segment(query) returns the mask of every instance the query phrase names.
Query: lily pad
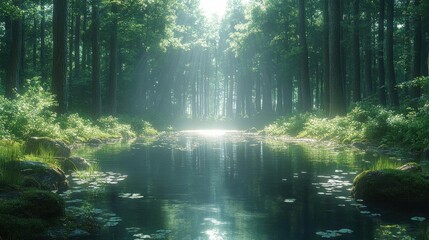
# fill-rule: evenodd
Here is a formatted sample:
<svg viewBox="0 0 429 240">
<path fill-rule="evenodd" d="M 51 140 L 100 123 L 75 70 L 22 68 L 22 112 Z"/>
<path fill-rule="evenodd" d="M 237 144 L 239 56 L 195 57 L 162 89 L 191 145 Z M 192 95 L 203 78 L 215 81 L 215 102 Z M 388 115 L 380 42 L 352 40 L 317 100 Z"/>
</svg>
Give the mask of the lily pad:
<svg viewBox="0 0 429 240">
<path fill-rule="evenodd" d="M 416 216 L 411 218 L 412 221 L 416 221 L 421 222 L 426 220 L 426 218 L 424 217 L 420 217 Z"/>
</svg>

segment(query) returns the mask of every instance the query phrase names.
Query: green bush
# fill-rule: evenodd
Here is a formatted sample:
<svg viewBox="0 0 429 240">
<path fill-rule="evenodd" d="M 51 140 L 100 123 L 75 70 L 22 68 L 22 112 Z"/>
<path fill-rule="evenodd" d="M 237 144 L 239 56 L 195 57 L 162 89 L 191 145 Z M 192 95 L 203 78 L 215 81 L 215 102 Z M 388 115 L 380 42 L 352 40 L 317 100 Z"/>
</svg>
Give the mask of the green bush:
<svg viewBox="0 0 429 240">
<path fill-rule="evenodd" d="M 312 115 L 308 114 L 299 114 L 288 118 L 284 117 L 278 119 L 274 121 L 274 123 L 268 126 L 263 130 L 266 132 L 272 135 L 287 135 L 296 136 L 301 132 L 303 131 L 306 124 Z"/>
<path fill-rule="evenodd" d="M 135 119 L 131 121 L 131 127 L 134 132 L 139 136 L 153 136 L 158 134 L 157 130 L 152 126 L 152 124 L 144 120 L 139 119 Z"/>
<path fill-rule="evenodd" d="M 90 120 L 82 118 L 77 114 L 72 114 L 67 116 L 63 116 L 60 122 L 61 128 L 63 129 L 62 133 L 66 141 L 71 142 L 84 142 L 94 138 L 107 138 L 108 136 L 107 134 L 102 132 L 99 127 L 93 124 Z"/>
<path fill-rule="evenodd" d="M 2 116 L 0 120 L 2 126 L 0 128 L 7 129 L 10 135 L 10 136 L 21 139 L 26 139 L 32 136 L 60 137 L 60 128 L 56 121 L 56 115 L 52 109 L 56 104 L 53 95 L 43 89 L 38 79 L 28 80 L 25 86 L 25 92 L 22 94 L 18 94 L 14 99 L 10 100 L 0 97 L 0 108 L 2 111 Z"/>
<path fill-rule="evenodd" d="M 120 138 L 124 138 L 129 139 L 135 137 L 135 135 L 132 131 L 130 125 L 120 123 L 118 119 L 114 117 L 110 116 L 108 117 L 100 118 L 97 122 L 97 124 L 103 132 L 107 133 L 110 137 Z"/>
<path fill-rule="evenodd" d="M 377 145 L 383 145 L 404 147 L 416 150 L 421 150 L 429 146 L 429 103 L 422 104 L 420 107 L 394 111 L 383 107 L 364 102 L 356 105 L 346 116 L 340 117 L 336 117 L 331 119 L 318 117 L 314 115 L 306 114 L 288 118 L 281 118 L 265 128 L 265 132 L 274 135 L 288 135 L 300 137 L 306 137 L 324 140 L 332 140 L 340 143 L 363 142 L 368 142 Z"/>
<path fill-rule="evenodd" d="M 109 138 L 131 138 L 135 137 L 136 133 L 140 135 L 155 135 L 157 132 L 150 123 L 139 119 L 132 121 L 132 125 L 120 122 L 118 118 L 110 117 L 101 118 L 95 122 L 75 114 L 59 116 L 53 111 L 57 104 L 53 95 L 43 87 L 39 79 L 35 78 L 27 81 L 22 94 L 17 94 L 14 99 L 10 99 L 0 96 L 0 139 L 6 139 L 25 140 L 35 136 L 40 137 L 47 137 L 55 139 L 60 139 L 70 143 L 77 142 L 84 142 L 94 138 L 104 139 Z"/>
</svg>

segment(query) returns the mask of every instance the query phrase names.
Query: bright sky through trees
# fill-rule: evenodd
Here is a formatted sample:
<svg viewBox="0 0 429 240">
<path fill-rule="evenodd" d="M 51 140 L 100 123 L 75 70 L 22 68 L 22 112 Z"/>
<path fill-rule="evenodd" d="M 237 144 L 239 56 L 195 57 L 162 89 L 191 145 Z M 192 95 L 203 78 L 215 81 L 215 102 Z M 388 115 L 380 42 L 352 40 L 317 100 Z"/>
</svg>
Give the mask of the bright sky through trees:
<svg viewBox="0 0 429 240">
<path fill-rule="evenodd" d="M 200 7 L 207 16 L 210 17 L 214 15 L 219 15 L 217 16 L 222 17 L 224 14 L 226 10 L 227 0 L 201 0 L 200 3 Z"/>
</svg>

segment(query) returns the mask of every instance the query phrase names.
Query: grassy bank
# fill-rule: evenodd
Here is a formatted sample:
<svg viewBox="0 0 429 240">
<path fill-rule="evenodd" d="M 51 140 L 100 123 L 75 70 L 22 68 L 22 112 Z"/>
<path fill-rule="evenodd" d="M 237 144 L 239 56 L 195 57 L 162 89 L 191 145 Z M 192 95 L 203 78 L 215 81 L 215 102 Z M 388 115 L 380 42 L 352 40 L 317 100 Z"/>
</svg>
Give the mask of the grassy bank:
<svg viewBox="0 0 429 240">
<path fill-rule="evenodd" d="M 316 114 L 302 114 L 291 117 L 283 117 L 278 119 L 273 123 L 264 128 L 264 132 L 270 135 L 278 136 L 285 135 L 302 138 L 310 138 L 322 140 L 333 141 L 340 143 L 349 143 L 358 142 L 367 143 L 378 146 L 394 147 L 398 147 L 417 151 L 421 151 L 429 146 L 429 102 L 424 102 L 418 107 L 399 110 L 392 110 L 379 106 L 368 103 L 361 103 L 356 106 L 345 116 L 330 118 L 322 117 Z"/>
<path fill-rule="evenodd" d="M 103 117 L 96 120 L 82 117 L 77 113 L 58 116 L 54 111 L 55 106 L 57 105 L 52 94 L 44 89 L 37 80 L 32 80 L 27 82 L 24 92 L 11 100 L 0 96 L 0 139 L 6 139 L 18 141 L 22 141 L 34 136 L 41 137 L 47 137 L 62 140 L 68 143 L 83 142 L 93 139 L 130 138 L 143 135 L 153 135 L 157 133 L 150 123 L 141 119 L 135 118 L 118 118 L 110 116 Z"/>
</svg>

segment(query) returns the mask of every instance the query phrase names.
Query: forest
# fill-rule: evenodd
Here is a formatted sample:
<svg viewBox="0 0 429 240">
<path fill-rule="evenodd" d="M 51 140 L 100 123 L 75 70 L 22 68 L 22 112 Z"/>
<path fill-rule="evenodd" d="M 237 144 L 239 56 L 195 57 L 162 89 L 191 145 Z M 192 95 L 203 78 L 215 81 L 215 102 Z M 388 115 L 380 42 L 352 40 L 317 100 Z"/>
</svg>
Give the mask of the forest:
<svg viewBox="0 0 429 240">
<path fill-rule="evenodd" d="M 225 15 L 208 17 L 202 13 L 197 0 L 129 1 L 83 1 L 79 0 L 59 1 L 36 1 L 8 0 L 1 3 L 1 23 L 0 27 L 1 53 L 0 77 L 2 95 L 9 99 L 24 91 L 26 79 L 36 79 L 46 89 L 53 93 L 58 104 L 56 113 L 78 113 L 96 118 L 105 115 L 129 115 L 145 117 L 153 121 L 171 122 L 180 119 L 243 119 L 258 116 L 271 120 L 278 116 L 290 116 L 297 113 L 316 112 L 332 117 L 346 114 L 354 104 L 365 101 L 395 109 L 405 106 L 415 106 L 426 93 L 428 65 L 429 2 L 424 0 L 384 1 L 357 0 L 343 1 L 284 1 L 274 0 L 245 2 L 237 0 L 228 1 Z"/>
<path fill-rule="evenodd" d="M 0 239 L 309 239 L 348 236 L 352 239 L 428 239 L 429 161 L 429 0 L 141 0 L 1 0 L 0 5 Z M 399 207 L 392 212 L 383 208 L 391 204 Z"/>
</svg>

